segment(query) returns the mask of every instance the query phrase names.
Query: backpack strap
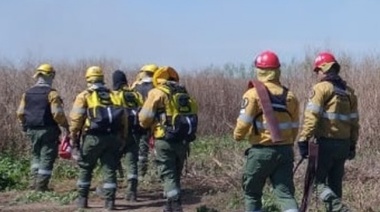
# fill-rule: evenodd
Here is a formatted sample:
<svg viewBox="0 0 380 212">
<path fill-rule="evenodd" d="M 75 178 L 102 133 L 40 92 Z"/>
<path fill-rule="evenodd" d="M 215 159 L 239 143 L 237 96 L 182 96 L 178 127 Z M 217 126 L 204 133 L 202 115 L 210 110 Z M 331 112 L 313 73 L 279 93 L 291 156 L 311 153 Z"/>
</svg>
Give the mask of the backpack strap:
<svg viewBox="0 0 380 212">
<path fill-rule="evenodd" d="M 266 86 L 261 82 L 257 80 L 252 80 L 249 84 L 253 85 L 256 89 L 262 109 L 264 115 L 268 123 L 268 129 L 271 135 L 272 142 L 274 143 L 282 141 L 281 132 L 279 128 L 279 123 L 277 119 L 274 114 L 274 112 L 268 92 Z"/>
</svg>

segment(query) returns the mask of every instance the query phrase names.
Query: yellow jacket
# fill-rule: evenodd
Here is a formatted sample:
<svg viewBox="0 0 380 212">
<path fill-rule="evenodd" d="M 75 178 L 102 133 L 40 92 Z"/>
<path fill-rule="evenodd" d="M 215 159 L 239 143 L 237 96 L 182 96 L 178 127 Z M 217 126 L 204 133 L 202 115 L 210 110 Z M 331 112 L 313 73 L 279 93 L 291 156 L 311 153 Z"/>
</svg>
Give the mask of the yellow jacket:
<svg viewBox="0 0 380 212">
<path fill-rule="evenodd" d="M 151 127 L 154 123 L 156 115 L 160 112 L 165 112 L 165 105 L 169 104 L 169 100 L 167 94 L 157 88 L 153 88 L 153 89 L 149 91 L 148 96 L 141 109 L 139 113 L 139 119 L 141 127 L 146 128 L 146 129 Z"/>
<path fill-rule="evenodd" d="M 88 110 L 87 98 L 90 94 L 90 93 L 86 88 L 86 90 L 77 95 L 74 102 L 72 109 L 70 113 L 70 133 L 74 138 L 78 138 L 75 136 L 77 136 L 79 132 L 83 131 L 85 132 L 88 128 L 85 123 L 87 118 L 87 108 Z M 123 114 L 120 130 L 120 135 L 123 139 L 127 137 L 128 129 L 128 119 L 127 114 Z"/>
<path fill-rule="evenodd" d="M 52 116 L 56 123 L 62 127 L 67 129 L 68 127 L 68 122 L 65 115 L 63 107 L 63 103 L 58 93 L 55 89 L 52 89 L 48 95 L 48 103 L 49 101 Z M 25 103 L 26 105 L 25 98 L 25 93 L 21 96 L 21 100 L 18 109 L 16 113 L 17 117 L 21 124 L 25 124 Z"/>
<path fill-rule="evenodd" d="M 299 140 L 302 141 L 306 140 L 312 136 L 339 139 L 347 139 L 354 143 L 358 140 L 359 124 L 357 98 L 353 89 L 349 87 L 344 91 L 336 87 L 330 82 L 326 81 L 322 81 L 314 85 L 312 94 L 305 109 L 303 125 Z"/>
<path fill-rule="evenodd" d="M 237 141 L 243 140 L 248 133 L 249 142 L 253 145 L 258 144 L 267 146 L 276 145 L 293 144 L 298 132 L 299 106 L 298 101 L 292 92 L 288 90 L 286 108 L 289 113 L 274 111 L 275 115 L 279 122 L 282 137 L 284 140 L 275 144 L 272 142 L 270 133 L 266 126 L 266 121 L 263 115 L 258 116 L 256 120 L 253 119 L 262 111 L 261 106 L 259 102 L 259 98 L 255 88 L 251 88 L 244 93 L 241 109 L 234 132 L 234 139 Z M 264 84 L 271 93 L 272 94 L 277 96 L 282 94 L 284 89 L 279 82 L 267 81 Z M 291 118 L 288 118 L 290 114 Z"/>
</svg>

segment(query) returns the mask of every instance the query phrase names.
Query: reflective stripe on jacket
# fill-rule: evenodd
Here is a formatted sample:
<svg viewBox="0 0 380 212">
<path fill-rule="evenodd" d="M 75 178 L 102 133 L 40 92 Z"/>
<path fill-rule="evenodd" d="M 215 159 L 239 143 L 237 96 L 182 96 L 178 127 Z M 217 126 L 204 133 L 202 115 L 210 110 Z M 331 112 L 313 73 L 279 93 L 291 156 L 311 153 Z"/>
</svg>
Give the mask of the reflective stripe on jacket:
<svg viewBox="0 0 380 212">
<path fill-rule="evenodd" d="M 279 127 L 281 131 L 281 135 L 284 141 L 276 143 L 277 144 L 272 143 L 270 133 L 267 126 L 265 118 L 263 115 L 257 117 L 255 121 L 255 127 L 253 123 L 255 117 L 262 112 L 261 105 L 260 106 L 258 95 L 255 88 L 250 88 L 243 96 L 242 106 L 234 132 L 234 139 L 238 141 L 244 139 L 247 134 L 251 144 L 272 145 L 277 145 L 292 144 L 297 136 L 298 130 L 299 107 L 297 99 L 291 91 L 288 91 L 286 99 L 287 100 L 286 107 L 287 112 L 274 111 L 276 117 L 279 122 Z M 283 94 L 283 87 L 279 83 L 271 82 L 264 82 L 264 84 L 271 93 L 277 96 Z M 277 107 L 283 109 L 283 105 L 272 104 L 273 108 Z M 258 134 L 255 133 L 256 130 Z"/>
<path fill-rule="evenodd" d="M 314 135 L 317 137 L 324 137 L 328 138 L 349 140 L 353 142 L 356 142 L 358 138 L 359 124 L 359 118 L 357 104 L 357 99 L 353 89 L 349 87 L 345 90 L 335 87 L 331 82 L 323 81 L 314 85 L 312 94 L 305 108 L 303 126 L 300 135 L 300 140 L 305 140 Z"/>
</svg>

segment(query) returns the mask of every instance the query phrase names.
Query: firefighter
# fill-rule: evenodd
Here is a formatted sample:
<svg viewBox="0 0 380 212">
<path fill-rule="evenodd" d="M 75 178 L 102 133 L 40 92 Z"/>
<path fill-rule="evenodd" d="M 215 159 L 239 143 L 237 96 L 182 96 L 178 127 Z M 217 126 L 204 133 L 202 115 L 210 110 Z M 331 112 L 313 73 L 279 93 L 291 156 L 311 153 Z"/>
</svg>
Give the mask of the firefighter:
<svg viewBox="0 0 380 212">
<path fill-rule="evenodd" d="M 73 154 L 78 155 L 79 174 L 79 178 L 77 182 L 78 194 L 77 204 L 78 208 L 88 208 L 88 196 L 92 177 L 92 173 L 99 159 L 101 164 L 104 178 L 103 190 L 105 199 L 105 208 L 111 210 L 115 208 L 115 194 L 117 186 L 116 177 L 116 171 L 119 157 L 117 153 L 123 145 L 121 142 L 126 138 L 118 139 L 117 135 L 126 136 L 128 124 L 124 109 L 118 106 L 120 102 L 105 85 L 104 80 L 104 76 L 101 68 L 97 66 L 92 66 L 87 69 L 86 73 L 87 89 L 77 95 L 70 114 L 71 123 L 70 126 L 70 133 L 73 149 Z"/>
<path fill-rule="evenodd" d="M 147 64 L 142 67 L 137 75 L 136 80 L 132 85 L 131 88 L 132 88 L 143 96 L 143 100 L 145 101 L 148 95 L 148 93 L 152 88 L 153 90 L 152 78 L 155 71 L 157 71 L 158 67 L 157 65 L 153 64 Z M 146 130 L 146 132 L 141 134 L 139 144 L 138 168 L 138 172 L 139 176 L 143 177 L 146 175 L 148 167 L 149 144 L 149 140 L 151 136 L 151 134 L 150 130 Z"/>
<path fill-rule="evenodd" d="M 251 147 L 245 151 L 246 161 L 244 166 L 243 181 L 243 186 L 245 201 L 245 212 L 255 212 L 262 211 L 262 192 L 267 178 L 269 177 L 279 204 L 281 205 L 282 211 L 291 212 L 298 212 L 298 207 L 294 195 L 295 189 L 293 179 L 293 163 L 294 159 L 293 144 L 298 132 L 298 118 L 299 108 L 298 101 L 294 94 L 280 83 L 280 63 L 276 53 L 269 51 L 265 51 L 257 56 L 254 63 L 257 79 L 248 89 L 243 96 L 241 104 L 240 114 L 237 121 L 233 136 L 236 141 L 242 141 L 248 134 L 248 139 L 251 145 Z M 277 130 L 270 130 L 273 128 Z"/>
<path fill-rule="evenodd" d="M 68 123 L 64 112 L 62 99 L 60 97 L 58 93 L 52 86 L 53 80 L 55 76 L 55 69 L 49 64 L 42 64 L 37 68 L 33 78 L 37 78 L 37 83 L 23 94 L 17 112 L 17 117 L 21 124 L 23 130 L 30 139 L 32 143 L 31 181 L 30 184 L 30 188 L 39 191 L 47 191 L 49 182 L 51 177 L 54 163 L 58 153 L 59 137 L 61 131 L 59 125 L 62 129 L 64 135 L 68 133 Z"/>
<path fill-rule="evenodd" d="M 143 99 L 141 95 L 129 88 L 126 76 L 121 70 L 117 70 L 112 74 L 113 84 L 113 89 L 117 96 L 122 99 L 123 107 L 125 107 L 128 113 L 129 126 L 127 140 L 125 148 L 122 150 L 121 155 L 125 155 L 127 166 L 128 173 L 127 174 L 127 178 L 128 184 L 125 199 L 129 201 L 137 201 L 138 172 L 138 164 L 139 145 L 140 135 L 142 131 L 139 125 L 137 115 L 138 111 L 141 107 L 143 103 Z M 145 131 L 142 133 L 146 133 Z"/>
<path fill-rule="evenodd" d="M 308 156 L 308 140 L 314 135 L 319 145 L 318 164 L 316 178 L 317 191 L 321 199 L 326 205 L 326 211 L 348 211 L 348 208 L 341 202 L 342 194 L 342 180 L 344 173 L 344 166 L 346 159 L 351 160 L 355 157 L 356 151 L 356 146 L 358 138 L 359 124 L 357 102 L 357 98 L 353 90 L 339 75 L 340 69 L 340 65 L 332 54 L 327 52 L 322 52 L 315 59 L 313 72 L 314 71 L 319 82 L 314 85 L 305 110 L 304 115 L 303 125 L 298 144 L 301 156 L 305 158 Z"/>
<path fill-rule="evenodd" d="M 139 114 L 140 125 L 146 129 L 153 127 L 153 134 L 155 141 L 156 162 L 160 177 L 163 181 L 164 195 L 167 199 L 164 209 L 164 212 L 182 212 L 181 199 L 180 193 L 181 189 L 180 179 L 185 159 L 186 159 L 189 146 L 183 135 L 173 132 L 173 130 L 189 132 L 189 128 L 184 125 L 176 125 L 174 114 L 180 117 L 180 114 L 173 108 L 177 108 L 169 98 L 176 99 L 176 97 L 170 87 L 174 87 L 179 88 L 179 79 L 178 74 L 173 67 L 165 66 L 156 71 L 153 77 L 153 83 L 155 86 L 149 93 L 147 98 Z M 194 106 L 187 106 L 189 114 L 196 110 Z M 195 119 L 188 118 L 184 119 L 191 122 Z M 196 130 L 196 125 L 192 129 Z M 187 135 L 188 138 L 193 136 Z"/>
</svg>

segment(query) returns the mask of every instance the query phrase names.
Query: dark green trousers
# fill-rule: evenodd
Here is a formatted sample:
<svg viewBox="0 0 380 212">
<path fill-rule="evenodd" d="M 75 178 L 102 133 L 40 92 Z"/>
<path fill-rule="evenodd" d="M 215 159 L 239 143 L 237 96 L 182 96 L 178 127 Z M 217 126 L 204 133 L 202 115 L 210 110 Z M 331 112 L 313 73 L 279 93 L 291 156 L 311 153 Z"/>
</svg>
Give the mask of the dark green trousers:
<svg viewBox="0 0 380 212">
<path fill-rule="evenodd" d="M 294 197 L 295 189 L 293 179 L 293 166 L 294 156 L 293 149 L 291 145 L 285 146 L 273 146 L 269 147 L 261 146 L 252 147 L 245 153 L 247 154 L 243 177 L 243 188 L 245 196 L 245 207 L 247 212 L 261 211 L 262 207 L 262 202 L 263 188 L 268 178 L 269 178 L 273 187 L 277 200 L 283 211 L 292 212 L 297 212 L 298 207 Z"/>
<path fill-rule="evenodd" d="M 156 158 L 156 163 L 158 168 L 158 172 L 160 177 L 163 182 L 164 192 L 165 196 L 169 199 L 177 199 L 180 197 L 181 185 L 180 181 L 181 179 L 181 175 L 187 155 L 189 146 L 187 142 L 184 141 L 172 142 L 157 139 L 155 142 Z"/>
<path fill-rule="evenodd" d="M 127 179 L 128 183 L 127 192 L 136 192 L 137 188 L 138 172 L 138 164 L 139 146 L 139 142 L 140 136 L 136 134 L 129 134 L 128 137 L 126 145 L 125 153 L 125 157 L 127 168 L 126 166 L 127 172 Z"/>
<path fill-rule="evenodd" d="M 103 175 L 104 180 L 103 189 L 104 195 L 107 200 L 114 200 L 117 186 L 116 182 L 116 171 L 119 159 L 118 155 L 120 144 L 117 139 L 117 136 L 113 134 L 88 134 L 84 136 L 83 144 L 81 148 L 81 158 L 78 162 L 79 168 L 79 178 L 77 183 L 78 191 L 80 197 L 88 197 L 89 190 L 91 183 L 93 170 L 97 164 L 97 162 L 99 159 L 101 164 Z"/>
<path fill-rule="evenodd" d="M 319 196 L 326 206 L 326 211 L 341 211 L 345 206 L 341 203 L 342 191 L 342 184 L 344 173 L 344 165 L 349 153 L 350 143 L 348 140 L 341 140 L 325 138 L 320 138 L 322 139 L 318 139 L 319 147 L 319 155 L 317 172 L 316 177 L 316 182 L 317 192 Z"/>
<path fill-rule="evenodd" d="M 141 134 L 139 137 L 139 143 L 138 162 L 138 174 L 141 176 L 145 176 L 147 172 L 148 166 L 149 145 L 149 141 L 151 134 L 150 132 L 148 132 Z"/>
<path fill-rule="evenodd" d="M 47 190 L 48 184 L 50 180 L 52 174 L 54 163 L 56 159 L 58 154 L 59 138 L 60 131 L 58 127 L 43 127 L 45 128 L 31 129 L 27 129 L 27 135 L 30 139 L 32 144 L 32 149 L 31 172 L 31 187 L 42 191 Z"/>
</svg>

